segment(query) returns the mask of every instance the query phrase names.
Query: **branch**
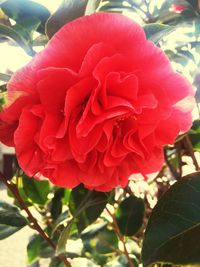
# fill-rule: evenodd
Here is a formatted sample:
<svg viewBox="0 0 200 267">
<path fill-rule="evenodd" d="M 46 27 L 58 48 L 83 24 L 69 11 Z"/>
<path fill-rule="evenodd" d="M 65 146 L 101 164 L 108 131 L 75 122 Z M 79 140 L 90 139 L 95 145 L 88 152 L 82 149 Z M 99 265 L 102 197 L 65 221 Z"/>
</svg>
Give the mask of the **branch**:
<svg viewBox="0 0 200 267">
<path fill-rule="evenodd" d="M 182 177 L 182 168 L 183 164 L 182 159 L 181 147 L 181 143 L 180 142 L 176 142 L 178 143 L 175 143 L 175 146 L 178 159 L 179 173 L 180 177 Z"/>
<path fill-rule="evenodd" d="M 0 171 L 0 180 L 5 184 L 15 197 L 19 203 L 22 209 L 27 213 L 29 221 L 31 222 L 31 227 L 34 229 L 46 240 L 50 247 L 51 247 L 55 250 L 56 250 L 56 246 L 55 245 L 49 237 L 43 230 L 40 226 L 35 218 L 30 211 L 26 205 L 19 192 L 17 188 L 12 182 L 7 180 Z M 70 263 L 63 254 L 61 254 L 57 256 L 60 260 L 62 262 L 68 267 L 72 267 Z"/>
<path fill-rule="evenodd" d="M 192 157 L 193 163 L 194 165 L 196 170 L 199 170 L 200 169 L 194 153 L 193 147 L 191 142 L 188 136 L 189 135 L 185 136 L 184 141 L 185 146 L 187 150 L 190 155 L 191 159 Z"/>
<path fill-rule="evenodd" d="M 106 206 L 106 210 L 108 213 L 112 218 L 113 222 L 113 226 L 115 231 L 117 235 L 119 240 L 123 243 L 124 251 L 124 253 L 127 259 L 128 263 L 130 267 L 134 267 L 134 266 L 129 256 L 129 254 L 126 247 L 126 243 L 125 243 L 123 235 L 122 235 L 118 226 L 117 223 L 115 216 L 111 213 L 109 209 Z"/>
</svg>

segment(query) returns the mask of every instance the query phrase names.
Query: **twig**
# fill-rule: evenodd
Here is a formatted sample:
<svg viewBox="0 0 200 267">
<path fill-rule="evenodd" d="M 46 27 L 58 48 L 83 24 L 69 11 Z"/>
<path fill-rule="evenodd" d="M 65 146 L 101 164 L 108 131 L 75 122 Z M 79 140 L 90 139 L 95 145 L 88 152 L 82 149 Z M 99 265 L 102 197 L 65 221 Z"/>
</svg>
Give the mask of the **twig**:
<svg viewBox="0 0 200 267">
<path fill-rule="evenodd" d="M 183 164 L 182 159 L 181 148 L 181 144 L 182 143 L 178 142 L 175 144 L 176 150 L 176 151 L 178 159 L 179 172 L 179 176 L 182 177 L 182 168 Z"/>
<path fill-rule="evenodd" d="M 4 174 L 0 173 L 0 179 L 8 188 L 16 198 L 20 205 L 23 210 L 27 213 L 29 221 L 31 222 L 31 227 L 37 231 L 47 242 L 54 250 L 56 250 L 56 246 L 55 245 L 45 232 L 43 230 L 40 226 L 37 221 L 32 214 L 26 205 L 19 192 L 17 188 L 12 182 L 7 180 L 3 175 Z M 67 267 L 71 267 L 71 265 L 70 263 L 63 254 L 59 254 L 58 257 Z"/>
<path fill-rule="evenodd" d="M 111 213 L 109 209 L 106 206 L 106 210 L 111 217 L 113 221 L 113 225 L 114 229 L 115 230 L 117 235 L 119 239 L 123 244 L 124 249 L 124 253 L 127 259 L 128 263 L 130 267 L 134 267 L 134 266 L 129 256 L 129 254 L 127 250 L 123 235 L 122 235 L 118 226 L 117 223 L 115 216 Z"/>
<path fill-rule="evenodd" d="M 195 156 L 192 144 L 188 136 L 189 135 L 185 136 L 184 141 L 185 146 L 190 155 L 191 159 L 192 157 L 193 163 L 194 165 L 196 170 L 199 170 L 199 166 Z"/>
</svg>

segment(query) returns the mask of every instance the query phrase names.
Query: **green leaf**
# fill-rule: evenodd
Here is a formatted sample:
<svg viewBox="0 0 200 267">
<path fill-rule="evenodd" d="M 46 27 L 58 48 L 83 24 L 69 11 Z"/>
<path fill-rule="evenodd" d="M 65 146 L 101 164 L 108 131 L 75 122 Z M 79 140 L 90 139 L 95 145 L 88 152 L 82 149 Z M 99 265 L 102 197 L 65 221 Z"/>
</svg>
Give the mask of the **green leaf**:
<svg viewBox="0 0 200 267">
<path fill-rule="evenodd" d="M 144 266 L 148 266 L 153 263 L 158 262 L 165 262 L 179 265 L 196 264 L 200 264 L 200 255 L 199 251 L 200 243 L 199 234 L 200 236 L 200 173 L 196 172 L 183 178 L 172 186 L 161 198 L 153 210 L 147 226 L 143 244 L 142 257 Z"/>
<path fill-rule="evenodd" d="M 109 194 L 104 193 L 95 191 L 90 191 L 86 189 L 81 185 L 73 189 L 70 196 L 69 207 L 72 214 L 76 220 L 77 225 L 79 232 L 80 232 L 97 219 L 100 215 L 104 209 L 108 201 Z"/>
<path fill-rule="evenodd" d="M 10 80 L 11 76 L 7 74 L 1 73 L 0 74 L 0 80 L 6 82 L 8 82 Z"/>
<path fill-rule="evenodd" d="M 38 260 L 40 257 L 41 248 L 43 239 L 38 235 L 34 235 L 28 245 L 27 248 L 28 263 L 31 264 Z"/>
<path fill-rule="evenodd" d="M 62 232 L 58 241 L 56 253 L 59 254 L 65 252 L 67 241 L 72 234 L 76 232 L 77 232 L 77 226 L 80 233 L 84 228 L 97 219 L 103 210 L 107 202 L 107 199 L 109 194 L 102 193 L 94 191 L 90 191 L 80 186 L 77 187 L 71 191 L 69 206 L 72 213 L 73 217 L 70 221 L 68 218 L 68 223 L 64 230 Z M 63 216 L 61 214 L 58 218 Z"/>
<path fill-rule="evenodd" d="M 56 255 L 58 255 L 62 253 L 65 253 L 66 252 L 66 248 L 67 240 L 68 240 L 70 236 L 71 230 L 72 229 L 74 224 L 74 220 L 72 219 L 73 220 L 69 221 L 67 225 L 62 232 L 59 238 L 56 249 Z"/>
<path fill-rule="evenodd" d="M 148 39 L 156 44 L 157 44 L 161 41 L 163 37 L 172 32 L 175 28 L 175 27 L 167 25 L 155 23 L 151 23 L 153 24 L 148 24 L 143 27 L 144 30 L 147 38 Z"/>
<path fill-rule="evenodd" d="M 39 181 L 33 178 L 30 178 L 25 175 L 22 177 L 23 183 L 23 187 L 26 194 L 29 200 L 30 200 L 34 203 L 41 205 L 43 205 L 47 202 L 48 198 L 48 194 L 50 193 L 50 187 L 48 182 L 46 181 Z"/>
<path fill-rule="evenodd" d="M 109 230 L 106 228 L 98 234 L 96 238 L 96 242 L 97 241 L 95 245 L 96 249 L 99 254 L 105 254 L 114 252 L 118 246 L 118 238 L 116 234 L 113 230 Z"/>
<path fill-rule="evenodd" d="M 106 222 L 103 222 L 99 221 L 101 222 L 97 223 L 91 225 L 81 233 L 81 236 L 82 240 L 87 242 L 89 240 L 97 235 L 101 230 L 105 228 L 107 224 Z"/>
<path fill-rule="evenodd" d="M 66 220 L 69 220 L 69 212 L 68 211 L 64 211 L 63 213 L 58 216 L 58 218 L 54 221 L 54 225 L 56 229 L 59 225 L 63 224 Z"/>
<path fill-rule="evenodd" d="M 35 234 L 37 235 L 33 235 L 32 238 L 27 247 L 27 253 L 29 265 L 37 261 L 38 259 L 43 258 L 48 258 L 53 257 L 55 256 L 55 252 L 53 248 L 50 246 L 49 245 L 45 239 L 39 235 Z M 44 230 L 47 231 L 47 229 Z"/>
<path fill-rule="evenodd" d="M 197 0 L 185 0 L 191 5 L 191 7 L 192 5 L 195 10 L 200 8 L 198 8 L 199 1 Z"/>
<path fill-rule="evenodd" d="M 32 38 L 33 34 L 37 29 L 41 23 L 41 22 L 38 18 L 33 17 L 29 17 L 24 19 L 20 20 L 20 22 L 15 24 L 12 28 L 16 31 L 29 43 L 33 42 L 32 41 Z"/>
<path fill-rule="evenodd" d="M 191 61 L 195 62 L 195 58 L 193 54 L 187 50 L 178 50 L 178 53 L 183 56 L 188 60 L 193 60 Z"/>
<path fill-rule="evenodd" d="M 48 20 L 46 24 L 46 33 L 49 38 L 51 38 L 64 24 L 84 15 L 86 7 L 88 0 L 81 0 L 83 1 L 77 0 L 63 0 L 62 3 L 58 9 Z"/>
<path fill-rule="evenodd" d="M 50 15 L 50 13 L 48 9 L 42 5 L 33 1 L 21 0 L 8 0 L 1 4 L 1 7 L 5 14 L 10 18 L 14 20 L 18 23 L 25 19 L 32 18 L 38 19 L 41 23 L 37 29 L 37 31 L 44 34 L 45 32 L 45 24 Z"/>
<path fill-rule="evenodd" d="M 17 177 L 16 185 L 20 195 L 25 203 L 27 207 L 32 206 L 33 204 L 32 202 L 26 194 L 24 190 L 23 179 L 22 177 Z M 16 204 L 19 208 L 20 206 L 20 205 L 15 197 L 9 189 L 7 189 L 7 192 L 9 196 L 10 197 L 14 198 L 15 202 L 15 206 Z"/>
<path fill-rule="evenodd" d="M 65 191 L 64 193 L 65 189 L 63 188 L 59 188 L 55 191 L 54 196 L 51 202 L 51 206 L 50 210 L 52 218 L 53 218 L 55 221 L 62 212 L 62 207 L 63 203 L 62 202 L 62 198 L 64 197 Z"/>
<path fill-rule="evenodd" d="M 6 90 L 7 92 L 6 84 L 2 84 L 4 85 L 0 85 L 0 111 L 2 111 L 3 107 L 6 102 Z"/>
<path fill-rule="evenodd" d="M 131 6 L 124 5 L 124 1 L 120 0 L 113 0 L 109 1 L 105 0 L 102 0 L 100 5 L 98 11 L 105 12 L 111 12 L 122 13 L 124 11 L 128 11 L 133 12 L 134 8 L 135 10 L 134 4 L 135 6 L 134 2 L 133 5 L 131 2 Z"/>
<path fill-rule="evenodd" d="M 48 41 L 48 37 L 46 35 L 42 35 L 42 34 L 38 36 L 32 41 L 32 45 L 35 46 L 45 46 L 46 45 Z"/>
<path fill-rule="evenodd" d="M 188 136 L 189 136 L 191 142 L 194 149 L 194 150 L 199 151 L 200 151 L 200 120 L 195 120 L 193 123 L 192 128 L 190 128 L 194 131 L 190 132 Z"/>
<path fill-rule="evenodd" d="M 134 196 L 130 196 L 122 201 L 119 206 L 116 212 L 116 220 L 119 228 L 122 234 L 126 236 L 131 236 L 137 233 L 140 228 L 141 228 L 143 221 L 144 213 L 145 209 L 144 202 L 141 198 L 138 198 Z"/>
<path fill-rule="evenodd" d="M 19 209 L 15 206 L 9 204 L 3 201 L 0 201 L 0 239 L 3 239 L 11 235 L 19 230 L 28 224 L 28 222 L 26 218 L 20 214 Z"/>
<path fill-rule="evenodd" d="M 0 36 L 6 37 L 11 39 L 16 42 L 19 46 L 23 48 L 26 53 L 31 56 L 33 56 L 35 53 L 30 45 L 17 31 L 10 27 L 0 23 Z"/>
<path fill-rule="evenodd" d="M 7 90 L 7 84 L 4 84 L 0 85 L 0 94 L 5 93 Z M 2 97 L 2 96 L 1 95 L 1 97 Z"/>
<path fill-rule="evenodd" d="M 187 66 L 187 65 L 192 59 L 192 63 L 195 64 L 195 58 L 189 51 L 180 49 L 181 48 L 177 48 L 175 51 L 169 50 L 170 49 L 165 50 L 165 54 L 167 54 L 167 55 L 170 60 L 171 61 L 182 65 L 183 66 Z"/>
<path fill-rule="evenodd" d="M 51 258 L 55 256 L 55 250 L 50 246 L 49 245 L 43 238 L 43 241 L 41 246 L 40 257 L 43 258 Z"/>
<path fill-rule="evenodd" d="M 51 261 L 49 267 L 61 267 L 61 263 L 59 258 L 58 257 L 54 257 Z"/>
</svg>

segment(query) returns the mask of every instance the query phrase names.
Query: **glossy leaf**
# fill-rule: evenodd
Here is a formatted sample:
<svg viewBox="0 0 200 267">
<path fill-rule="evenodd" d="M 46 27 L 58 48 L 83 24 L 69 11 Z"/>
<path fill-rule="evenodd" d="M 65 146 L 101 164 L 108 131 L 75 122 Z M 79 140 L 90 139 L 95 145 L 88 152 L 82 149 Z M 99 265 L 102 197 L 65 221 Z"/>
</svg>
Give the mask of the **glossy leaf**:
<svg viewBox="0 0 200 267">
<path fill-rule="evenodd" d="M 125 7 L 122 0 L 118 0 L 106 1 L 102 0 L 104 1 L 101 1 L 101 4 L 99 10 L 105 12 L 114 12 L 121 13 L 128 7 Z M 131 11 L 131 8 L 130 9 Z"/>
<path fill-rule="evenodd" d="M 63 213 L 58 216 L 58 217 L 54 222 L 55 227 L 59 226 L 59 225 L 64 223 L 65 221 L 69 219 L 69 212 L 68 211 L 64 211 Z"/>
<path fill-rule="evenodd" d="M 9 204 L 3 201 L 0 201 L 0 239 L 3 239 L 11 235 L 19 230 L 28 224 L 28 222 L 26 218 L 20 214 L 19 209 L 15 206 Z"/>
<path fill-rule="evenodd" d="M 62 199 L 64 196 L 65 192 L 64 188 L 59 188 L 55 191 L 54 196 L 51 202 L 51 206 L 50 210 L 52 218 L 53 218 L 55 221 L 58 217 L 62 212 L 62 208 L 63 202 L 62 204 Z"/>
<path fill-rule="evenodd" d="M 105 254 L 114 252 L 118 246 L 118 238 L 116 234 L 113 230 L 109 230 L 106 228 L 102 231 L 100 231 L 96 238 L 96 242 L 97 241 L 95 245 L 97 253 L 101 254 Z"/>
<path fill-rule="evenodd" d="M 90 191 L 86 189 L 82 186 L 78 186 L 72 190 L 70 197 L 69 206 L 70 210 L 76 221 L 79 232 L 80 232 L 97 219 L 100 215 L 104 209 L 108 201 L 109 194 L 104 193 L 95 191 Z"/>
<path fill-rule="evenodd" d="M 145 207 L 144 205 L 144 201 L 140 198 L 138 198 L 134 196 L 130 196 L 122 201 L 119 206 L 116 212 L 116 220 L 119 228 L 122 234 L 126 236 L 131 236 L 137 233 L 140 228 L 141 228 L 143 221 Z"/>
<path fill-rule="evenodd" d="M 198 0 L 185 0 L 192 6 L 193 6 L 194 9 L 198 9 L 199 11 L 200 5 L 199 7 L 200 4 Z"/>
<path fill-rule="evenodd" d="M 30 241 L 27 247 L 27 253 L 28 259 L 28 263 L 31 264 L 39 259 L 41 250 L 42 243 L 43 239 L 38 235 L 34 235 Z"/>
<path fill-rule="evenodd" d="M 39 259 L 41 258 L 45 258 L 54 257 L 55 252 L 53 248 L 49 246 L 49 245 L 45 239 L 39 235 L 34 235 L 30 241 L 27 247 L 27 251 L 28 261 L 30 264 L 35 262 Z M 47 231 L 47 229 L 44 230 Z"/>
<path fill-rule="evenodd" d="M 23 188 L 29 200 L 30 200 L 34 203 L 41 205 L 43 205 L 47 202 L 48 198 L 48 195 L 50 191 L 50 187 L 48 182 L 46 181 L 39 181 L 33 178 L 30 178 L 24 175 L 23 178 Z"/>
<path fill-rule="evenodd" d="M 193 130 L 193 131 L 189 133 L 189 137 L 191 142 L 194 149 L 194 150 L 199 151 L 200 151 L 200 120 L 195 120 L 197 121 L 194 121 L 191 129 Z"/>
<path fill-rule="evenodd" d="M 79 233 L 97 219 L 105 207 L 108 198 L 108 194 L 94 191 L 90 191 L 86 189 L 81 185 L 72 190 L 70 195 L 69 206 L 71 212 L 73 216 L 73 217 L 70 221 L 69 220 L 67 225 L 61 234 L 58 242 L 57 249 L 57 254 L 62 253 L 65 251 L 66 244 L 68 240 L 73 228 L 76 232 L 76 226 L 77 226 Z"/>
<path fill-rule="evenodd" d="M 35 53 L 29 43 L 14 29 L 10 27 L 3 24 L 0 24 L 0 36 L 2 36 L 11 39 L 16 42 L 19 46 L 23 48 L 26 53 L 32 56 L 35 54 Z"/>
<path fill-rule="evenodd" d="M 2 84 L 4 85 L 0 85 L 0 112 L 1 110 L 2 112 L 3 106 L 6 102 L 6 90 L 7 92 L 6 84 Z"/>
<path fill-rule="evenodd" d="M 199 253 L 200 241 L 199 237 L 200 233 L 200 173 L 194 173 L 183 178 L 172 186 L 160 199 L 154 209 L 149 220 L 144 239 L 142 255 L 144 267 L 156 262 L 168 262 L 180 265 L 185 264 L 200 264 L 200 255 Z"/>
<path fill-rule="evenodd" d="M 44 33 L 45 24 L 50 15 L 50 13 L 48 9 L 42 5 L 33 1 L 21 0 L 6 0 L 1 6 L 2 9 L 7 16 L 14 20 L 18 23 L 25 19 L 32 18 L 39 19 L 41 23 L 39 27 L 36 29 L 41 33 L 45 34 Z"/>
<path fill-rule="evenodd" d="M 38 18 L 32 17 L 27 17 L 29 18 L 25 18 L 21 20 L 20 19 L 20 23 L 16 23 L 12 28 L 20 34 L 28 43 L 31 42 L 32 42 L 32 36 L 35 31 L 36 31 L 39 26 L 41 22 Z"/>
<path fill-rule="evenodd" d="M 143 28 L 145 32 L 147 39 L 148 39 L 156 44 L 157 44 L 161 41 L 163 37 L 172 32 L 175 28 L 172 26 L 161 24 L 154 23 L 150 24 L 146 24 Z"/>
<path fill-rule="evenodd" d="M 1 92 L 5 93 L 7 90 L 7 85 L 5 84 L 1 85 L 0 86 L 0 93 L 3 93 Z M 2 96 L 1 95 L 1 97 L 2 97 Z"/>
<path fill-rule="evenodd" d="M 48 20 L 46 24 L 46 33 L 49 38 L 50 38 L 66 23 L 84 15 L 86 7 L 88 0 L 81 0 L 83 1 L 77 0 L 63 0 L 61 5 L 58 9 Z"/>
<path fill-rule="evenodd" d="M 106 228 L 107 223 L 105 222 L 99 222 L 101 223 L 97 223 L 93 224 L 86 229 L 81 233 L 81 237 L 83 241 L 88 240 L 96 236 L 99 232 L 105 228 Z"/>
<path fill-rule="evenodd" d="M 22 177 L 18 177 L 17 179 L 16 186 L 17 184 L 17 188 L 19 192 L 19 193 L 26 205 L 28 207 L 33 205 L 33 203 L 27 195 L 24 190 L 23 182 L 23 178 Z M 20 206 L 20 205 L 15 197 L 10 190 L 7 190 L 7 192 L 10 198 L 11 197 L 15 199 L 15 206 L 16 204 L 19 208 Z"/>
<path fill-rule="evenodd" d="M 55 250 L 51 247 L 50 247 L 48 243 L 43 239 L 42 245 L 41 246 L 40 257 L 43 258 L 51 258 L 55 256 Z"/>
<path fill-rule="evenodd" d="M 7 82 L 10 80 L 11 76 L 7 74 L 1 73 L 0 74 L 0 81 Z"/>
<path fill-rule="evenodd" d="M 35 46 L 45 46 L 46 45 L 48 41 L 48 37 L 45 35 L 39 35 L 39 36 L 35 38 L 32 42 L 32 45 Z"/>
<path fill-rule="evenodd" d="M 73 219 L 69 221 L 67 225 L 62 232 L 59 238 L 57 245 L 56 251 L 56 255 L 58 255 L 62 253 L 65 253 L 66 251 L 66 247 L 67 241 L 69 238 L 71 233 L 71 229 L 72 229 L 74 225 L 75 227 L 74 221 Z"/>
<path fill-rule="evenodd" d="M 61 263 L 59 258 L 56 257 L 52 259 L 50 263 L 49 267 L 62 267 L 62 263 Z"/>
</svg>

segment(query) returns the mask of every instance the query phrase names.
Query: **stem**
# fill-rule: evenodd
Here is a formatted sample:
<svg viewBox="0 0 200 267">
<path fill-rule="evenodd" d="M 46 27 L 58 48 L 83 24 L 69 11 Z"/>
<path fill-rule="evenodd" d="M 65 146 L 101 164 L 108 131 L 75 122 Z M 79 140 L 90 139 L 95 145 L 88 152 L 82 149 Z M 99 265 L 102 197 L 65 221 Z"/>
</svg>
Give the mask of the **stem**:
<svg viewBox="0 0 200 267">
<path fill-rule="evenodd" d="M 113 226 L 115 231 L 117 235 L 119 240 L 123 243 L 124 251 L 124 253 L 127 259 L 128 263 L 130 267 L 134 267 L 134 266 L 129 256 L 129 254 L 127 250 L 125 241 L 123 235 L 122 235 L 118 226 L 117 223 L 115 216 L 111 213 L 109 209 L 106 206 L 106 209 L 108 213 L 112 218 L 113 222 Z"/>
<path fill-rule="evenodd" d="M 37 221 L 28 208 L 20 195 L 18 190 L 16 186 L 11 182 L 6 179 L 2 174 L 0 171 L 0 180 L 5 184 L 15 197 L 19 203 L 22 209 L 27 213 L 28 217 L 28 218 L 31 223 L 32 228 L 34 229 L 46 240 L 50 247 L 51 247 L 55 250 L 56 250 L 56 246 L 55 245 L 45 232 L 43 230 L 40 226 Z M 70 263 L 63 254 L 61 254 L 57 256 L 60 260 L 62 262 L 68 267 L 72 267 Z"/>
<path fill-rule="evenodd" d="M 183 165 L 182 160 L 181 147 L 181 143 L 179 142 L 175 144 L 176 149 L 177 153 L 176 151 L 178 159 L 179 172 L 179 176 L 182 177 L 182 167 Z"/>
<path fill-rule="evenodd" d="M 191 159 L 192 157 L 193 163 L 194 165 L 196 170 L 199 170 L 199 166 L 195 156 L 192 144 L 188 136 L 189 135 L 185 136 L 184 141 L 185 141 L 184 143 L 188 152 L 189 152 Z"/>
</svg>

